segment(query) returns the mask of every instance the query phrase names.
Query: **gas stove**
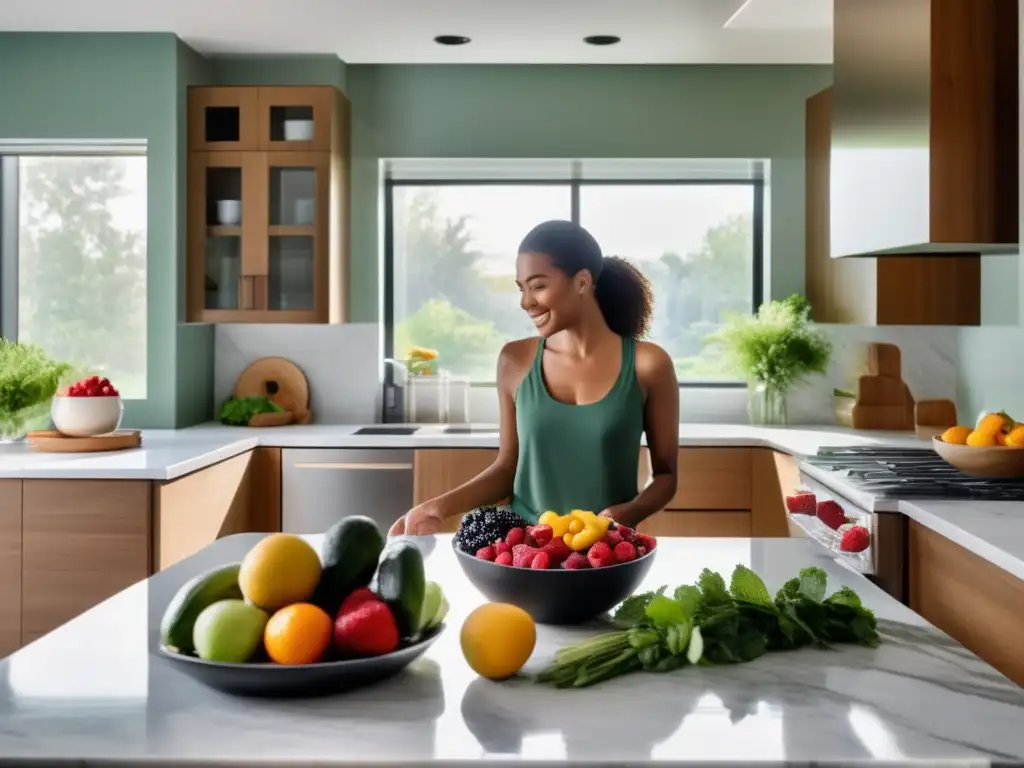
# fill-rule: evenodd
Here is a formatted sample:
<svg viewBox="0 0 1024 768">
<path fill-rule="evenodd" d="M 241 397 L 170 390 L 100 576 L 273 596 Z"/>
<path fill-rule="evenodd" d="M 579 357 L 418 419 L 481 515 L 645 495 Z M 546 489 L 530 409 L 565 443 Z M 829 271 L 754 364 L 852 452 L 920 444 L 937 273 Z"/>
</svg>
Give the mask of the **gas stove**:
<svg viewBox="0 0 1024 768">
<path fill-rule="evenodd" d="M 848 447 L 821 447 L 816 455 L 805 458 L 807 463 L 821 470 L 831 472 L 845 479 L 855 487 L 878 497 L 899 499 L 928 498 L 985 500 L 990 501 L 1024 501 L 1024 480 L 1003 480 L 973 477 L 962 473 L 947 463 L 933 450 L 925 448 L 901 448 L 878 446 L 852 446 Z"/>
</svg>

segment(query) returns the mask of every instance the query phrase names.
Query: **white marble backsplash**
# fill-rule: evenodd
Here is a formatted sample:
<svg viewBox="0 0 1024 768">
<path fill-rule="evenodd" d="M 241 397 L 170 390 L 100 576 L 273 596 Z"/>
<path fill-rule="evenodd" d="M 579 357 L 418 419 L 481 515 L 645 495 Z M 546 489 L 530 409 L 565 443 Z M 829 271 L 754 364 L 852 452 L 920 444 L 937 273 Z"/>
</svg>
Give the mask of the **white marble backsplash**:
<svg viewBox="0 0 1024 768">
<path fill-rule="evenodd" d="M 948 399 L 956 402 L 959 353 L 957 328 L 944 326 L 864 326 L 824 324 L 819 326 L 833 343 L 833 352 L 828 371 L 824 376 L 813 376 L 792 392 L 788 400 L 790 422 L 806 424 L 835 423 L 833 389 L 837 388 L 856 393 L 856 377 L 866 367 L 868 344 L 874 342 L 893 343 L 901 349 L 902 376 L 915 400 Z"/>
<path fill-rule="evenodd" d="M 380 325 L 373 323 L 349 323 L 329 325 L 256 324 L 217 325 L 215 335 L 215 362 L 214 391 L 216 408 L 230 395 L 237 378 L 248 365 L 260 357 L 277 356 L 289 359 L 303 371 L 309 383 L 312 415 L 315 423 L 338 424 L 372 423 L 380 420 L 381 387 L 379 383 Z"/>
</svg>

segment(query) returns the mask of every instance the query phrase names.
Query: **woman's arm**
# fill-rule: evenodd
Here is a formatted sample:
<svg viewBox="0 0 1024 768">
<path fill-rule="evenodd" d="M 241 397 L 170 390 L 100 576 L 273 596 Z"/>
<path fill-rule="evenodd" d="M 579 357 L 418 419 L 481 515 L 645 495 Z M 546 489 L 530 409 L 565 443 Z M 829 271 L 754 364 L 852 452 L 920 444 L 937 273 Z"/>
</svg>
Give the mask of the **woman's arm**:
<svg viewBox="0 0 1024 768">
<path fill-rule="evenodd" d="M 511 496 L 518 459 L 519 446 L 516 422 L 515 391 L 522 376 L 522 351 L 516 348 L 521 342 L 510 342 L 504 346 L 499 356 L 497 368 L 497 387 L 499 403 L 499 446 L 498 455 L 493 464 L 475 477 L 458 487 L 443 494 L 433 501 L 441 517 L 445 518 L 466 513 L 478 507 L 496 503 Z"/>
<path fill-rule="evenodd" d="M 644 409 L 644 430 L 646 434 L 652 472 L 651 482 L 630 502 L 610 508 L 603 513 L 620 523 L 632 527 L 666 506 L 676 493 L 679 443 L 679 389 L 673 362 L 666 352 L 655 344 L 641 342 L 637 344 L 636 369 L 638 380 L 646 394 Z"/>
</svg>

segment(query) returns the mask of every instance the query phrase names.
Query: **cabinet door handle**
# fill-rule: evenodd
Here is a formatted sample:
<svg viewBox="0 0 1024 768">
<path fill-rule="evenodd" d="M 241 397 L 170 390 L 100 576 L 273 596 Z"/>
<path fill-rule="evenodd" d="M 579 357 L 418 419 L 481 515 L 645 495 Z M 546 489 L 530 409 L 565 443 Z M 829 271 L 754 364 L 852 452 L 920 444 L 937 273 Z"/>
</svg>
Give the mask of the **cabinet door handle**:
<svg viewBox="0 0 1024 768">
<path fill-rule="evenodd" d="M 374 463 L 343 462 L 337 463 L 326 462 L 322 463 L 298 463 L 292 466 L 299 469 L 327 469 L 350 470 L 370 470 L 375 471 L 398 470 L 409 470 L 413 469 L 413 463 L 392 463 L 388 462 Z"/>
<path fill-rule="evenodd" d="M 254 298 L 255 289 L 254 276 L 243 275 L 239 277 L 239 305 L 240 309 L 247 310 L 254 308 L 255 299 Z"/>
</svg>

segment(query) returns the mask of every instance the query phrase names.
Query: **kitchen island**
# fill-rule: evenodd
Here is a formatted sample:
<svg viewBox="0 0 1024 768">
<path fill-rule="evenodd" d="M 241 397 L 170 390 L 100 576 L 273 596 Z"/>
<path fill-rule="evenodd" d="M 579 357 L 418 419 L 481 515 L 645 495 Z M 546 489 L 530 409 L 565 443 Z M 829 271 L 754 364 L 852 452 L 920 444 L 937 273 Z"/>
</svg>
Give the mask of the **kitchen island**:
<svg viewBox="0 0 1024 768">
<path fill-rule="evenodd" d="M 484 600 L 462 575 L 446 536 L 418 540 L 427 554 L 428 577 L 441 582 L 452 606 L 445 632 L 425 656 L 394 680 L 349 694 L 319 699 L 282 701 L 241 699 L 210 691 L 155 654 L 160 615 L 184 580 L 217 564 L 239 560 L 261 536 L 248 534 L 224 538 L 144 581 L 121 592 L 0 662 L 0 764 L 26 758 L 78 765 L 177 763 L 193 765 L 348 764 L 450 762 L 512 763 L 517 761 L 590 763 L 693 762 L 709 760 L 760 761 L 770 764 L 855 761 L 1024 760 L 1024 691 L 856 573 L 844 568 L 811 542 L 797 539 L 663 539 L 644 588 L 694 582 L 704 566 L 728 575 L 738 562 L 759 572 L 773 591 L 802 567 L 813 564 L 829 573 L 829 592 L 848 584 L 876 614 L 884 643 L 877 649 L 854 647 L 769 654 L 747 665 L 686 669 L 663 675 L 637 673 L 584 690 L 559 691 L 523 680 L 495 683 L 476 678 L 461 656 L 457 637 L 463 618 Z M 541 667 L 558 647 L 600 630 L 592 626 L 574 629 L 539 627 L 537 646 L 527 671 Z"/>
</svg>

